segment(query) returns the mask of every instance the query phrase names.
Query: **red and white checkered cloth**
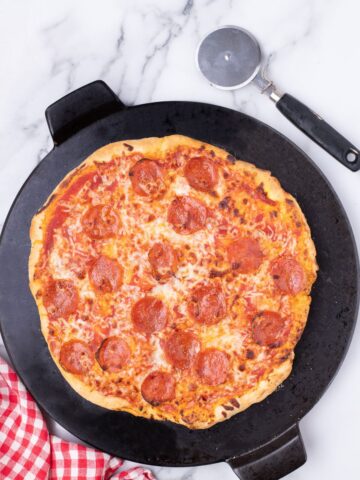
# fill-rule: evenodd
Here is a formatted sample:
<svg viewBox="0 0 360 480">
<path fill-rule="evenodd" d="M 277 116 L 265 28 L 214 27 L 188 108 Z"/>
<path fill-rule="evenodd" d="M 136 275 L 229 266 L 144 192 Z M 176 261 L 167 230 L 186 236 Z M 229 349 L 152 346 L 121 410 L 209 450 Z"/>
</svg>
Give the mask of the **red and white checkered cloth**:
<svg viewBox="0 0 360 480">
<path fill-rule="evenodd" d="M 55 436 L 49 434 L 46 424 L 40 411 L 33 399 L 20 381 L 17 375 L 0 356 L 0 480 L 109 480 L 155 480 L 151 472 L 140 467 L 132 468 L 126 471 L 118 471 L 123 464 L 123 460 L 113 457 L 103 452 L 74 443 L 65 441 Z"/>
</svg>

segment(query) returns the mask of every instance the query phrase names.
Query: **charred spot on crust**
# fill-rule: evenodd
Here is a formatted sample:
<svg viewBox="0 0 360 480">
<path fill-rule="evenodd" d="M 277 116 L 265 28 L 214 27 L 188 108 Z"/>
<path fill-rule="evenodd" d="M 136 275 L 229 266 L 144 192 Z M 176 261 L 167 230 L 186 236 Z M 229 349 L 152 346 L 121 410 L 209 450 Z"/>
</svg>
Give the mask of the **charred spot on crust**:
<svg viewBox="0 0 360 480">
<path fill-rule="evenodd" d="M 132 145 L 125 143 L 124 142 L 124 146 L 130 151 L 134 150 L 134 147 Z"/>
<path fill-rule="evenodd" d="M 225 418 L 227 418 L 227 415 L 225 411 L 222 411 L 222 416 Z"/>
<path fill-rule="evenodd" d="M 240 403 L 234 398 L 229 400 L 231 401 L 230 402 L 234 407 L 238 408 L 240 407 Z"/>
<path fill-rule="evenodd" d="M 284 362 L 285 361 L 290 357 L 291 353 L 291 351 L 285 351 L 281 357 L 279 358 L 280 362 Z"/>
<path fill-rule="evenodd" d="M 277 202 L 269 198 L 267 192 L 265 191 L 263 183 L 261 183 L 256 187 L 255 191 L 258 198 L 271 205 L 276 205 Z"/>
<path fill-rule="evenodd" d="M 285 200 L 287 204 L 292 205 L 294 204 L 293 200 L 289 198 L 286 198 Z"/>
<path fill-rule="evenodd" d="M 226 158 L 231 164 L 235 164 L 236 160 L 236 159 L 233 155 L 229 154 L 228 154 Z"/>
<path fill-rule="evenodd" d="M 253 350 L 248 349 L 246 352 L 246 358 L 249 359 L 253 359 L 255 356 L 255 354 Z"/>
<path fill-rule="evenodd" d="M 302 226 L 302 223 L 299 221 L 296 222 L 296 227 L 299 228 Z"/>
<path fill-rule="evenodd" d="M 223 197 L 225 198 L 218 203 L 220 209 L 225 209 L 229 208 L 229 204 L 231 200 L 231 198 L 230 196 Z"/>
<path fill-rule="evenodd" d="M 232 406 L 227 405 L 223 405 L 223 408 L 228 411 L 233 411 L 234 409 L 234 407 Z"/>
<path fill-rule="evenodd" d="M 209 152 L 211 157 L 214 158 L 215 156 L 215 152 L 212 150 Z"/>
</svg>

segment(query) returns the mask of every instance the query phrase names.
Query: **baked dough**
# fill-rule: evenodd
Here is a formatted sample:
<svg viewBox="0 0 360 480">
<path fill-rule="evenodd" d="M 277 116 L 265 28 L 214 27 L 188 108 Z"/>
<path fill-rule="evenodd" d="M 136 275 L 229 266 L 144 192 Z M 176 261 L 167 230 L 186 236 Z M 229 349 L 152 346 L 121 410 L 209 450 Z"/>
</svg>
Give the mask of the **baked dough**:
<svg viewBox="0 0 360 480">
<path fill-rule="evenodd" d="M 315 249 L 307 222 L 297 202 L 270 173 L 235 158 L 223 149 L 180 135 L 121 141 L 100 148 L 66 176 L 32 220 L 30 232 L 29 285 L 38 307 L 42 333 L 49 346 L 49 351 L 63 377 L 79 395 L 100 406 L 158 420 L 169 420 L 194 429 L 207 428 L 240 412 L 271 394 L 290 374 L 294 357 L 294 349 L 306 324 L 311 299 L 310 293 L 317 269 Z M 202 367 L 194 353 L 190 366 L 179 368 L 169 360 L 163 345 L 174 331 L 188 331 L 200 341 L 200 351 L 216 349 L 226 353 L 227 359 L 219 368 L 211 362 Z M 145 296 L 160 298 L 168 312 L 166 327 L 148 334 L 133 328 L 133 304 Z M 226 304 L 226 312 L 219 321 L 192 317 L 189 303 L 197 287 L 210 284 L 221 290 Z M 191 233 L 176 226 L 169 211 L 174 198 L 190 197 L 202 203 L 207 213 L 203 226 Z M 84 233 L 84 216 L 89 209 L 100 204 L 110 205 L 119 223 L 117 232 L 105 238 L 89 238 L 90 232 Z M 84 341 L 94 356 L 90 369 L 84 374 L 70 373 L 60 360 L 62 345 L 74 339 Z M 93 258 L 101 254 L 121 265 L 122 277 L 112 291 L 98 292 L 91 281 Z M 48 305 L 49 279 L 64 279 L 76 286 L 77 309 L 61 316 Z M 127 342 L 131 358 L 124 367 L 113 371 L 104 370 L 99 363 L 99 350 L 105 339 L 116 336 Z M 148 251 L 155 242 L 168 242 L 177 254 L 177 271 L 168 278 L 158 279 L 151 268 Z M 174 380 L 175 396 L 163 392 L 164 402 L 146 401 L 142 387 L 145 377 L 153 370 L 166 372 Z M 231 260 L 230 243 L 249 237 L 261 246 L 260 254 L 250 252 L 261 264 L 244 267 Z M 144 159 L 151 160 L 161 166 L 160 188 L 142 192 L 141 178 L 130 177 L 136 164 Z M 187 166 L 192 158 L 201 158 L 216 165 L 212 177 L 200 178 L 197 169 Z M 271 336 L 281 339 L 270 345 Z M 196 216 L 195 228 L 203 221 Z M 283 323 L 274 331 L 279 317 Z M 221 381 L 223 370 L 227 380 Z"/>
</svg>

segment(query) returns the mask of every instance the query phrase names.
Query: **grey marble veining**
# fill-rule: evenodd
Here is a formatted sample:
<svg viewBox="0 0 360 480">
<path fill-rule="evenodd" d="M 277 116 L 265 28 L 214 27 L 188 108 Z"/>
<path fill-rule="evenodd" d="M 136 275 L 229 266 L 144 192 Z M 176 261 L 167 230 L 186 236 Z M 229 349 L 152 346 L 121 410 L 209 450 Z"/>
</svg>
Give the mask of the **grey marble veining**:
<svg viewBox="0 0 360 480">
<path fill-rule="evenodd" d="M 360 145 L 360 99 L 357 81 L 360 75 L 360 55 L 358 47 L 360 4 L 355 0 L 273 0 L 269 2 L 262 0 L 106 0 L 100 2 L 58 0 L 50 3 L 44 0 L 0 0 L 0 56 L 1 60 L 0 95 L 0 230 L 16 193 L 32 170 L 53 146 L 44 118 L 44 110 L 51 103 L 77 87 L 99 78 L 107 82 L 127 105 L 174 99 L 203 101 L 241 110 L 268 123 L 289 137 L 309 154 L 327 176 L 340 196 L 354 229 L 356 239 L 360 243 L 360 176 L 348 171 L 310 141 L 283 118 L 268 100 L 251 87 L 234 92 L 218 91 L 206 84 L 195 67 L 194 56 L 197 44 L 208 31 L 222 24 L 238 24 L 252 31 L 261 43 L 269 75 L 281 90 L 294 94 L 321 114 L 355 144 Z M 360 335 L 356 330 L 352 345 L 340 373 L 323 399 L 300 424 L 308 452 L 307 464 L 289 476 L 289 480 L 357 478 L 358 472 L 357 460 L 358 450 L 357 432 L 360 428 L 360 419 L 357 406 L 360 400 L 360 384 L 356 380 L 360 371 L 360 351 L 357 347 Z M 160 480 L 232 480 L 236 477 L 225 463 L 203 467 L 179 469 L 153 468 Z M 60 435 L 71 438 L 62 428 L 52 424 L 52 428 Z M 5 353 L 0 344 L 0 354 Z"/>
</svg>

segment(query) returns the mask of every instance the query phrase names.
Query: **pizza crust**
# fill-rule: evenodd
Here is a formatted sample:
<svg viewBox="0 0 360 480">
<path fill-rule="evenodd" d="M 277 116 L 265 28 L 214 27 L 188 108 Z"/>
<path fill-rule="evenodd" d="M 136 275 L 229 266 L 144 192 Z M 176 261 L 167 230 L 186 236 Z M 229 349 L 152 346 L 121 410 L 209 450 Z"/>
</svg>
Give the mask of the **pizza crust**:
<svg viewBox="0 0 360 480">
<path fill-rule="evenodd" d="M 240 407 L 235 407 L 233 403 L 226 402 L 215 409 L 213 421 L 209 422 L 208 420 L 200 421 L 195 420 L 190 424 L 181 420 L 181 418 L 174 419 L 161 413 L 155 408 L 150 405 L 146 412 L 146 417 L 159 421 L 170 420 L 174 421 L 192 429 L 206 429 L 235 415 L 245 410 L 255 403 L 259 403 L 272 393 L 291 373 L 294 355 L 273 370 L 267 378 L 262 380 L 256 387 L 248 391 L 243 395 L 232 398 L 239 403 Z M 143 412 L 139 412 L 137 408 L 131 408 L 127 402 L 118 397 L 112 396 L 106 396 L 94 390 L 92 390 L 74 375 L 67 372 L 63 369 L 55 357 L 51 356 L 65 379 L 78 394 L 89 401 L 104 408 L 117 411 L 124 411 L 137 416 L 145 416 Z"/>
<path fill-rule="evenodd" d="M 204 145 L 221 158 L 227 158 L 229 154 L 220 148 L 180 135 L 173 135 L 168 137 L 121 141 L 104 146 L 92 154 L 74 170 L 69 173 L 49 197 L 43 208 L 34 217 L 30 227 L 31 250 L 29 261 L 29 285 L 38 307 L 42 333 L 47 342 L 49 335 L 49 318 L 43 303 L 41 293 L 42 284 L 36 273 L 36 268 L 42 258 L 42 250 L 44 239 L 44 227 L 47 217 L 52 206 L 71 181 L 81 170 L 90 167 L 96 168 L 96 162 L 107 163 L 115 156 L 129 154 L 129 144 L 137 152 L 147 156 L 150 151 L 152 155 L 174 149 L 180 145 L 191 148 L 198 148 Z M 148 403 L 141 411 L 135 406 L 130 405 L 128 401 L 115 396 L 105 395 L 91 388 L 81 381 L 79 377 L 65 371 L 49 347 L 50 354 L 67 383 L 81 396 L 91 402 L 105 408 L 125 411 L 138 416 L 143 416 L 157 420 L 170 420 L 184 425 L 189 428 L 196 429 L 208 428 L 246 409 L 253 404 L 261 401 L 274 391 L 290 374 L 294 357 L 293 348 L 285 360 L 274 366 L 271 372 L 243 395 L 232 397 L 230 402 L 225 402 L 214 409 L 214 414 L 212 418 L 196 418 L 191 421 L 184 421 L 180 415 L 171 413 L 166 414 Z M 294 198 L 283 190 L 278 180 L 271 176 L 270 172 L 258 169 L 253 165 L 237 159 L 234 168 L 244 169 L 255 174 L 258 182 L 263 184 L 265 190 L 271 199 L 282 202 L 287 198 L 293 202 L 292 207 L 301 221 L 307 234 L 305 247 L 308 253 L 309 261 L 313 267 L 309 291 L 301 298 L 297 321 L 297 341 L 305 326 L 311 299 L 308 295 L 312 284 L 316 277 L 317 264 L 315 258 L 316 252 L 306 220 L 299 206 Z"/>
</svg>

